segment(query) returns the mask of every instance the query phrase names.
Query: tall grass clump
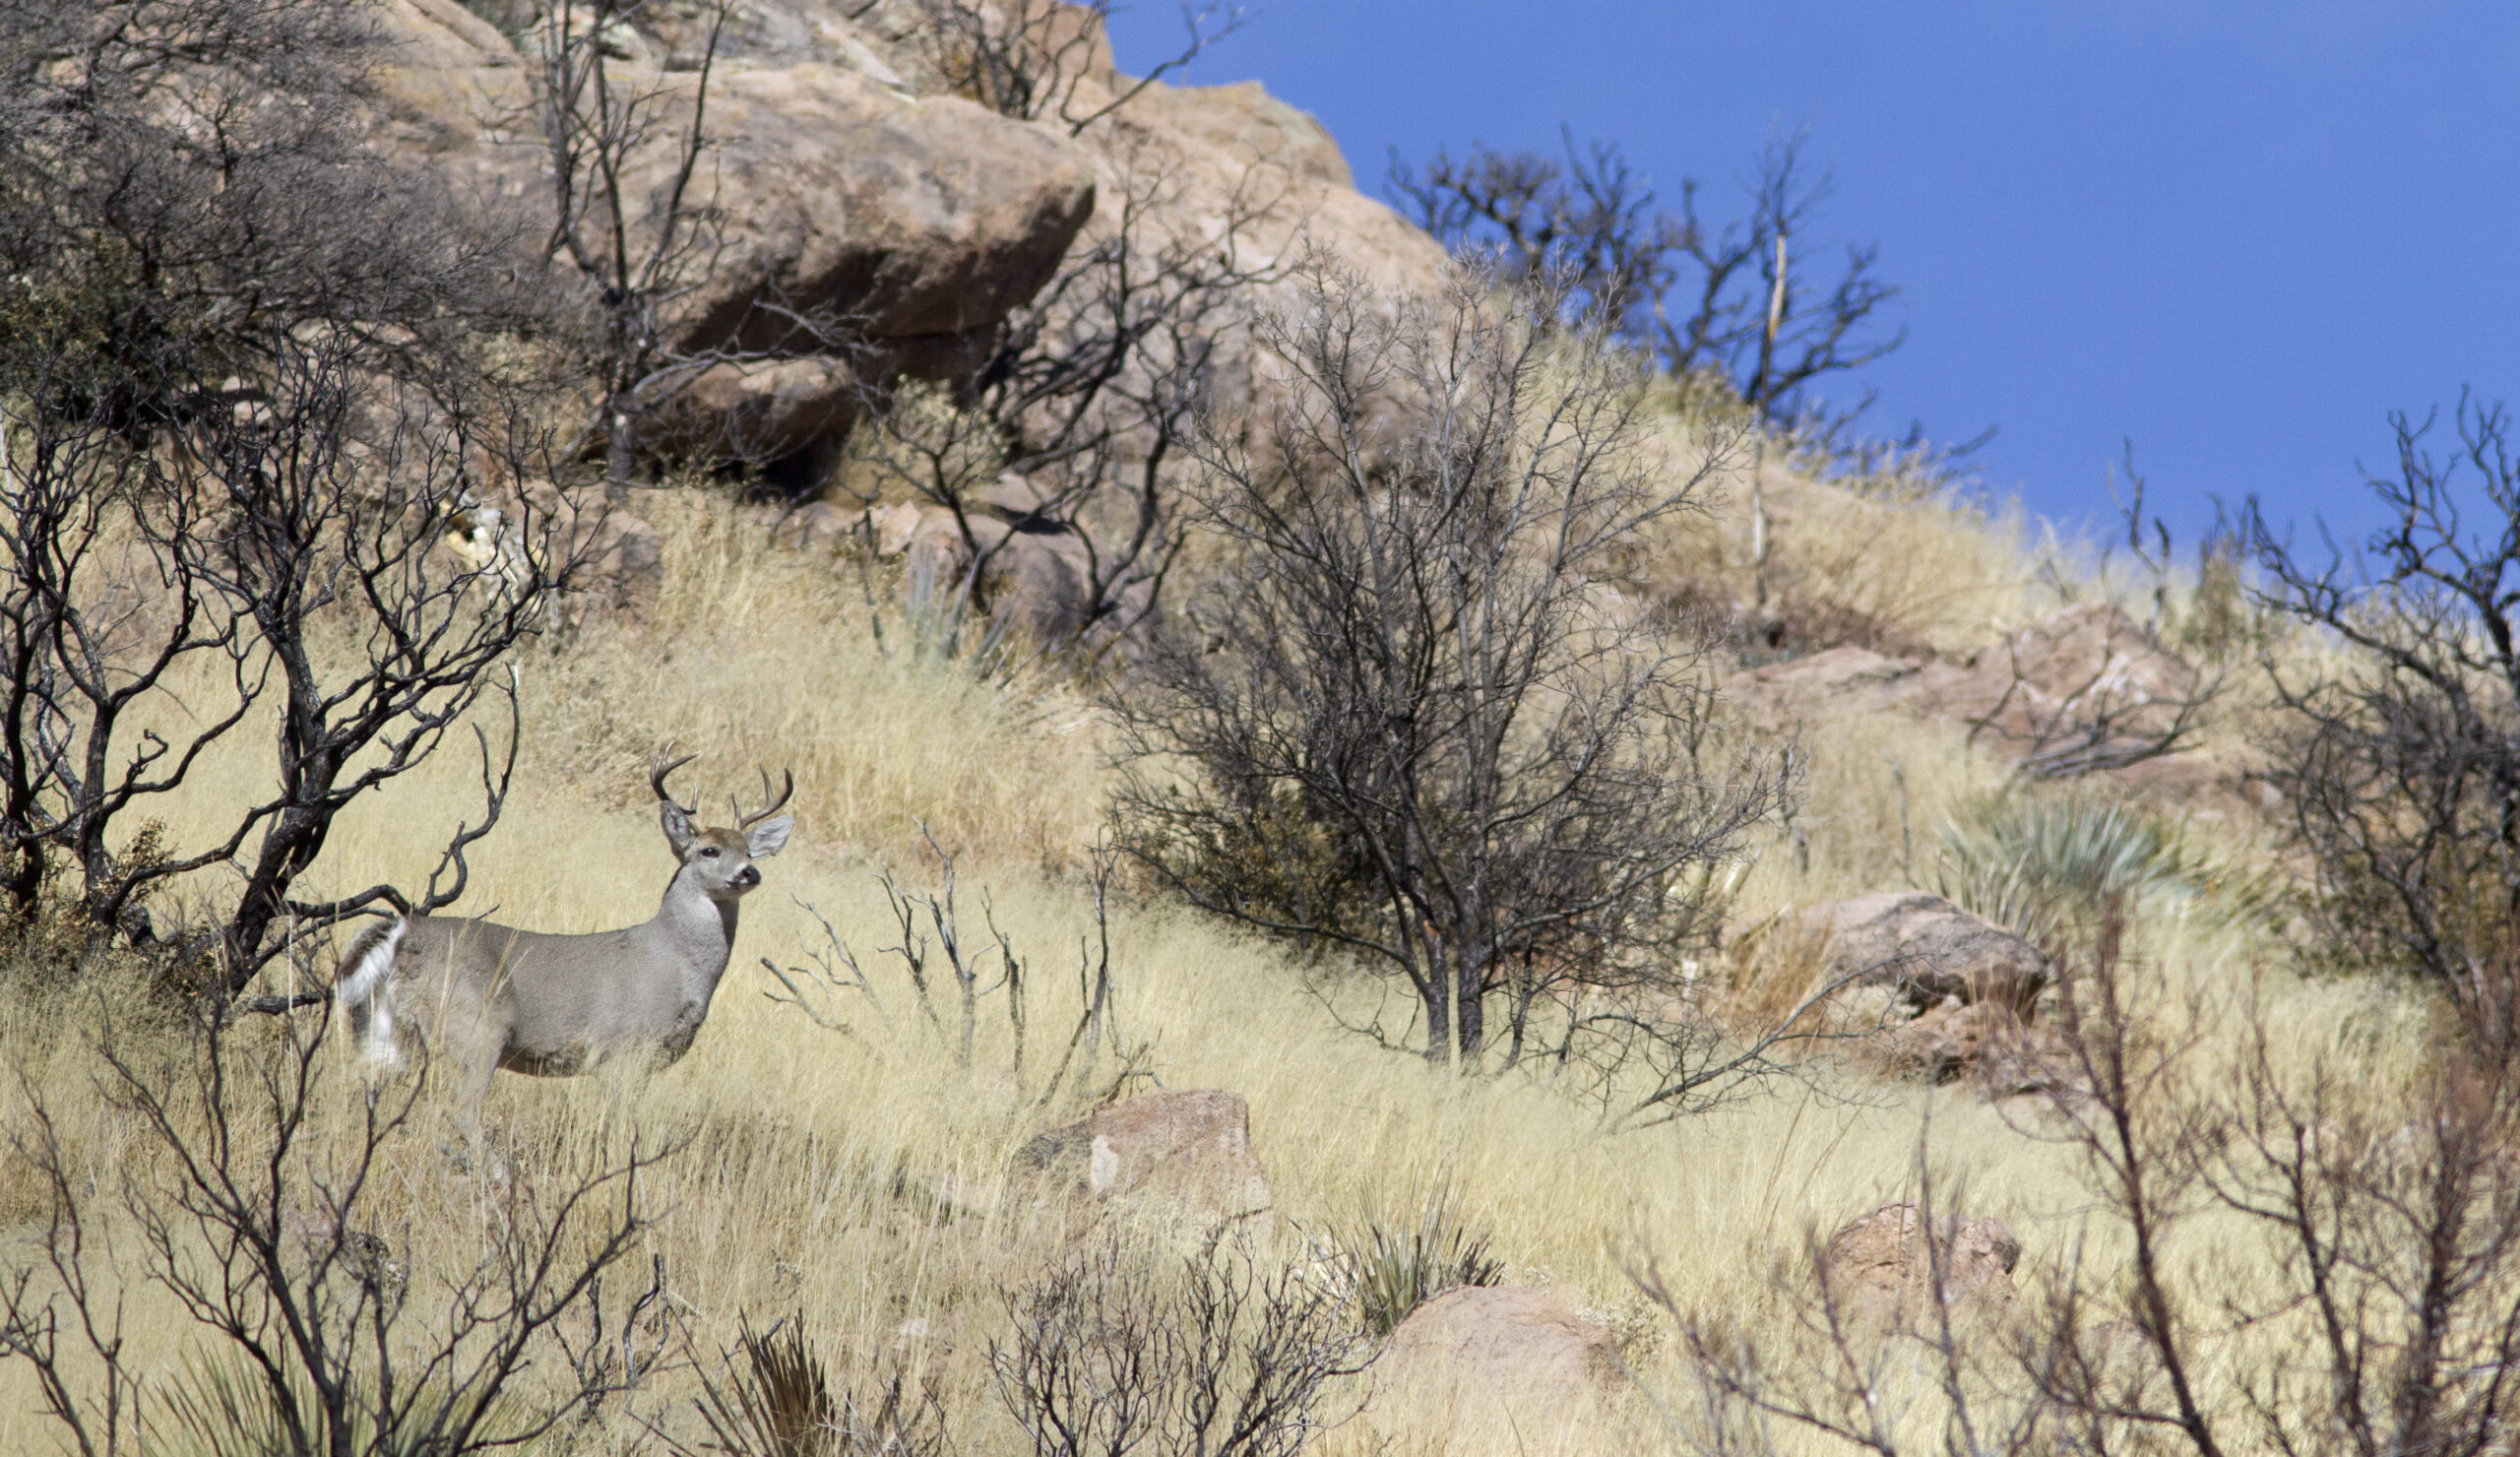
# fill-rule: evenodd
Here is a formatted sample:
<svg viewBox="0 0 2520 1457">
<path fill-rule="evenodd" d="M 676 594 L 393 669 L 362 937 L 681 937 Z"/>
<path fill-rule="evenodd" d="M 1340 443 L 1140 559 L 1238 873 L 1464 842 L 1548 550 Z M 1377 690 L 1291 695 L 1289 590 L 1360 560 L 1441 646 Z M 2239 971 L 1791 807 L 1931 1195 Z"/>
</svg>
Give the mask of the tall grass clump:
<svg viewBox="0 0 2520 1457">
<path fill-rule="evenodd" d="M 707 747 L 711 763 L 791 766 L 798 786 L 794 811 L 821 844 L 914 858 L 928 835 L 956 854 L 1056 868 L 1077 862 L 1101 826 L 1102 786 L 1098 722 L 1083 696 L 1049 672 L 1004 673 L 1013 644 L 984 641 L 975 669 L 973 632 L 965 631 L 960 654 L 941 652 L 932 626 L 888 611 L 880 622 L 855 560 L 824 549 L 788 549 L 771 541 L 770 521 L 710 493 L 678 490 L 639 504 L 668 540 L 659 601 L 642 618 L 597 624 L 543 668 L 558 680 L 529 702 L 530 752 L 549 774 L 590 780 L 597 794 L 617 803 L 635 800 L 641 783 L 633 769 L 668 739 Z"/>
</svg>

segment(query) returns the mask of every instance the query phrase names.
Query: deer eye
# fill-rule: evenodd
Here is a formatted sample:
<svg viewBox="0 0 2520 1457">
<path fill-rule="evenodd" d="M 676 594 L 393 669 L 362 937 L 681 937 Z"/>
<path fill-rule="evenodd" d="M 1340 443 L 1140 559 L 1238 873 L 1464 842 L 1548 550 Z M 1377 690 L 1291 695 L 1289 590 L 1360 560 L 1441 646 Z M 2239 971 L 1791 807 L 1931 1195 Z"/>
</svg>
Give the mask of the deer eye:
<svg viewBox="0 0 2520 1457">
<path fill-rule="evenodd" d="M 704 847 L 701 852 L 702 857 L 717 858 L 721 853 L 719 849 L 714 847 Z"/>
</svg>

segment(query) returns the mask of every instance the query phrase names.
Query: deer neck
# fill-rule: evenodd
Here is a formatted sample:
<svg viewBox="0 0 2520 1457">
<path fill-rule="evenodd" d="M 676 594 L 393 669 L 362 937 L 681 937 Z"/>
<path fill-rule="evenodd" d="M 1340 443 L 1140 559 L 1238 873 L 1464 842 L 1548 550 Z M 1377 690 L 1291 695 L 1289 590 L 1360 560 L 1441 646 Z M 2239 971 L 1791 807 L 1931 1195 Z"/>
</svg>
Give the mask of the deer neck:
<svg viewBox="0 0 2520 1457">
<path fill-rule="evenodd" d="M 695 878 L 686 871 L 677 873 L 668 886 L 657 916 L 650 923 L 651 933 L 688 969 L 703 993 L 713 988 L 726 967 L 737 927 L 738 906 L 734 901 L 714 901 L 699 889 Z"/>
</svg>

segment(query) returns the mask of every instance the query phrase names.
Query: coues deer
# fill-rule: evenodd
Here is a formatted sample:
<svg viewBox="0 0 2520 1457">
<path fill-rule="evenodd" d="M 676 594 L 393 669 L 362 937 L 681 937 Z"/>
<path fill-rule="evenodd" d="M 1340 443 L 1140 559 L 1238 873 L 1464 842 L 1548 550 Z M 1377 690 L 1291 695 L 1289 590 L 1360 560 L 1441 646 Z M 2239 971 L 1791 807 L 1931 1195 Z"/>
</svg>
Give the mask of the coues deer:
<svg viewBox="0 0 2520 1457">
<path fill-rule="evenodd" d="M 792 773 L 774 799 L 764 771 L 765 807 L 748 815 L 736 801 L 734 828 L 700 828 L 666 790 L 666 777 L 694 756 L 657 760 L 650 772 L 665 840 L 679 863 L 655 917 L 641 925 L 588 934 L 543 934 L 462 918 L 407 917 L 369 927 L 351 941 L 336 990 L 356 1040 L 370 1057 L 387 1065 L 400 1060 L 400 1023 L 410 1022 L 433 1060 L 450 1075 L 468 1125 L 474 1127 L 495 1069 L 539 1076 L 572 1076 L 608 1057 L 634 1052 L 669 1064 L 691 1045 L 730 958 L 741 897 L 761 882 L 755 861 L 777 854 L 790 837 L 792 820 L 777 813 L 793 793 Z"/>
</svg>

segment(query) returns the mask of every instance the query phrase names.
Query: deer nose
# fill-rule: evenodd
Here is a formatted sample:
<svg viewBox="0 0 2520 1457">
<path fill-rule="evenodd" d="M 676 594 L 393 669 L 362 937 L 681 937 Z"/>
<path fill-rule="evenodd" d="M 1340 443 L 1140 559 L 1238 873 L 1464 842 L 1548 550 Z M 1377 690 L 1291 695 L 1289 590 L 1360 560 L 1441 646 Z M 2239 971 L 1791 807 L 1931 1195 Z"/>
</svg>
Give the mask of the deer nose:
<svg viewBox="0 0 2520 1457">
<path fill-rule="evenodd" d="M 760 881 L 761 877 L 757 867 L 747 864 L 732 877 L 730 883 L 736 886 L 748 888 L 757 885 Z"/>
</svg>

